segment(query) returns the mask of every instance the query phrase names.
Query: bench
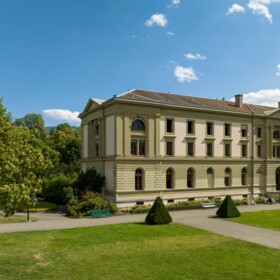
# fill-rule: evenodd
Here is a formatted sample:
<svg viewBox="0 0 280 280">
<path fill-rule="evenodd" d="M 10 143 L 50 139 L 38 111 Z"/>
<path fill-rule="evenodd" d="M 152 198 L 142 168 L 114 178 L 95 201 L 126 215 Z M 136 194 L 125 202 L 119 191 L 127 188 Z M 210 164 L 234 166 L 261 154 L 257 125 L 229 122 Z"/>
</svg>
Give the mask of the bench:
<svg viewBox="0 0 280 280">
<path fill-rule="evenodd" d="M 218 206 L 214 203 L 201 203 L 202 208 L 215 208 Z"/>
<path fill-rule="evenodd" d="M 109 210 L 105 209 L 103 210 L 92 210 L 90 213 L 91 216 L 95 218 L 102 217 L 110 216 L 111 214 Z"/>
</svg>

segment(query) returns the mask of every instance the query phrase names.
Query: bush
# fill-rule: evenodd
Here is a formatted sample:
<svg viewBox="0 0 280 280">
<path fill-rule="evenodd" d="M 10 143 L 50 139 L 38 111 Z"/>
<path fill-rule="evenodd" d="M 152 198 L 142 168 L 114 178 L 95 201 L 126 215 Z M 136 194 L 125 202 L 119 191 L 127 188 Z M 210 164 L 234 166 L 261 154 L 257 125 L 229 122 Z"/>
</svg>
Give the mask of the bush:
<svg viewBox="0 0 280 280">
<path fill-rule="evenodd" d="M 164 205 L 162 199 L 159 197 L 157 197 L 145 220 L 146 222 L 146 223 L 154 225 L 157 224 L 168 224 L 172 222 L 172 219 L 168 211 Z"/>
<path fill-rule="evenodd" d="M 42 194 L 46 201 L 61 205 L 65 204 L 74 197 L 72 186 L 72 179 L 62 174 L 59 175 L 51 178 L 45 179 L 43 183 Z"/>
<path fill-rule="evenodd" d="M 70 201 L 67 205 L 66 210 L 66 215 L 70 217 L 77 217 L 90 216 L 90 212 L 94 210 L 103 210 L 107 209 L 108 210 L 113 214 L 117 213 L 118 210 L 115 204 L 115 203 L 104 200 L 100 194 L 87 193 L 83 196 L 83 201 L 82 199 L 79 203 L 75 200 Z M 85 197 L 90 197 L 86 199 L 85 198 Z"/>
<path fill-rule="evenodd" d="M 219 217 L 228 218 L 235 217 L 239 217 L 240 215 L 240 213 L 234 203 L 231 198 L 228 194 L 220 206 L 216 213 Z"/>
</svg>

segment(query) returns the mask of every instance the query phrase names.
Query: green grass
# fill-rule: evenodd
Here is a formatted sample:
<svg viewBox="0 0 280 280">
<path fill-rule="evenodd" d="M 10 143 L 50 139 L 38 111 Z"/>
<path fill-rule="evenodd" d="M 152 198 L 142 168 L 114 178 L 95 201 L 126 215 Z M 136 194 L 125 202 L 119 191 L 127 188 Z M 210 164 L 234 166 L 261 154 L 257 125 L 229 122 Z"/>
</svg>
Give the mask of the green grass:
<svg viewBox="0 0 280 280">
<path fill-rule="evenodd" d="M 280 230 L 280 210 L 268 210 L 270 211 L 265 211 L 247 212 L 241 213 L 240 217 L 232 218 L 228 218 L 225 220 L 230 221 L 236 222 L 238 223 L 250 225 L 264 228 L 276 230 Z"/>
<path fill-rule="evenodd" d="M 154 226 L 150 226 L 143 224 L 122 224 L 116 225 L 82 228 L 66 230 L 37 232 L 0 234 L 0 260 L 1 266 L 0 279 L 10 280 L 15 279 L 77 279 L 81 280 L 86 279 L 119 279 L 123 280 L 146 279 L 196 279 L 201 280 L 218 279 L 271 279 L 278 279 L 280 271 L 280 250 L 273 249 L 217 235 L 200 230 L 177 224 Z"/>
<path fill-rule="evenodd" d="M 35 206 L 34 206 L 29 209 L 31 213 L 32 212 L 42 212 L 55 210 L 57 209 L 57 205 L 56 204 L 44 201 L 45 200 L 38 199 L 38 200 Z M 22 211 L 22 212 L 26 212 L 26 209 L 25 209 L 23 210 Z"/>
<path fill-rule="evenodd" d="M 0 213 L 0 224 L 9 223 L 19 223 L 26 222 L 27 219 L 26 216 L 12 215 L 14 216 L 4 217 L 4 214 Z M 35 221 L 37 219 L 32 218 L 31 221 Z"/>
</svg>

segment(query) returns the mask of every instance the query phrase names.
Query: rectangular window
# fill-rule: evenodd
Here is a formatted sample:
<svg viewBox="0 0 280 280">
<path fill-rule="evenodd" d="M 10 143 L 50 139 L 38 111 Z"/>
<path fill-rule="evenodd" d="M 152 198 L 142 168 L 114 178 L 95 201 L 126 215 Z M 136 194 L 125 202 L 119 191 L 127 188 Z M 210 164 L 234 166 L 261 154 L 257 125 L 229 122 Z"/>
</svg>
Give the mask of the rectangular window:
<svg viewBox="0 0 280 280">
<path fill-rule="evenodd" d="M 213 123 L 211 122 L 207 122 L 207 131 L 206 131 L 208 136 L 213 136 Z"/>
<path fill-rule="evenodd" d="M 145 155 L 145 140 L 140 140 L 139 143 L 139 155 Z"/>
<path fill-rule="evenodd" d="M 280 158 L 280 145 L 273 145 L 273 157 L 278 158 Z"/>
<path fill-rule="evenodd" d="M 194 143 L 192 142 L 188 142 L 187 145 L 187 155 L 190 156 L 194 156 Z"/>
<path fill-rule="evenodd" d="M 258 157 L 262 157 L 262 145 L 258 145 L 257 148 L 257 155 Z"/>
<path fill-rule="evenodd" d="M 207 143 L 206 149 L 207 149 L 206 153 L 207 151 L 207 156 L 211 156 L 212 158 L 213 154 L 213 143 Z"/>
<path fill-rule="evenodd" d="M 174 131 L 173 119 L 166 119 L 166 132 L 169 133 L 173 133 Z"/>
<path fill-rule="evenodd" d="M 241 127 L 241 137 L 243 138 L 247 138 L 247 125 L 246 127 L 245 125 Z"/>
<path fill-rule="evenodd" d="M 242 144 L 241 149 L 242 150 L 241 153 L 242 157 L 247 157 L 247 144 Z"/>
<path fill-rule="evenodd" d="M 132 140 L 131 143 L 131 155 L 137 155 L 137 140 Z"/>
<path fill-rule="evenodd" d="M 99 147 L 98 143 L 95 144 L 96 152 L 95 150 L 96 153 L 96 157 L 99 157 Z"/>
<path fill-rule="evenodd" d="M 262 129 L 263 128 L 259 127 L 257 129 L 257 136 L 258 138 L 262 138 Z"/>
<path fill-rule="evenodd" d="M 228 137 L 231 136 L 231 124 L 226 124 L 228 123 L 224 124 L 224 135 Z"/>
<path fill-rule="evenodd" d="M 171 156 L 173 155 L 173 141 L 167 141 L 166 144 L 166 155 Z"/>
<path fill-rule="evenodd" d="M 194 134 L 194 121 L 187 121 L 187 134 Z"/>
<path fill-rule="evenodd" d="M 224 146 L 224 156 L 226 157 L 230 157 L 231 155 L 231 145 L 229 143 L 225 143 Z"/>
</svg>

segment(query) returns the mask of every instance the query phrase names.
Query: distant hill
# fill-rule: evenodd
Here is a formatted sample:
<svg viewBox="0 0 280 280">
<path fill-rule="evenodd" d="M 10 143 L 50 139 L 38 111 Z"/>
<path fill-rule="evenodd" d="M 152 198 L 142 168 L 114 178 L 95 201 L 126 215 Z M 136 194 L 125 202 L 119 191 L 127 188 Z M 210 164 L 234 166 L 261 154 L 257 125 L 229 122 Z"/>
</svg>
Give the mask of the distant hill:
<svg viewBox="0 0 280 280">
<path fill-rule="evenodd" d="M 48 126 L 50 127 L 45 127 L 45 128 L 49 133 L 52 129 L 56 129 L 57 126 Z M 71 127 L 74 131 L 79 127 L 76 126 L 71 126 Z"/>
</svg>

